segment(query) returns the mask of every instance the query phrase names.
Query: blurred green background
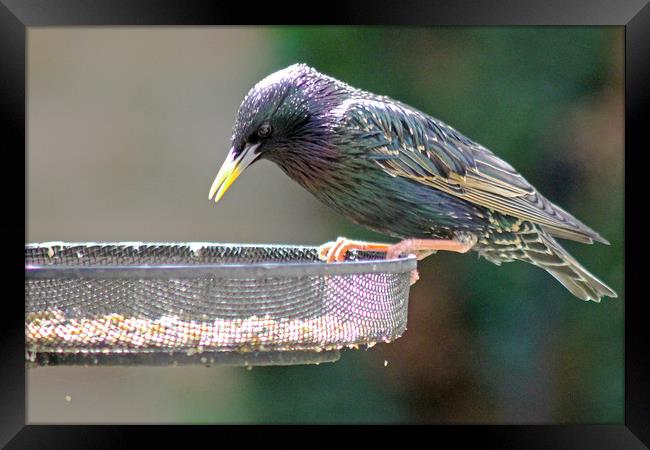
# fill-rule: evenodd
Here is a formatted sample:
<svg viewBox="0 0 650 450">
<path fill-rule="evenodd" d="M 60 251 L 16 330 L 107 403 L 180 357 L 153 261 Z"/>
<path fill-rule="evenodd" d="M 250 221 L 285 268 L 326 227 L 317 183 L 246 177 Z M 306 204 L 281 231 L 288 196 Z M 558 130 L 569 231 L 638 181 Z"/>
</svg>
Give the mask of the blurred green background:
<svg viewBox="0 0 650 450">
<path fill-rule="evenodd" d="M 623 423 L 623 135 L 623 27 L 396 28 L 368 27 L 174 27 L 122 28 L 29 28 L 28 37 L 27 241 L 197 241 L 319 244 L 340 235 L 363 239 L 383 239 L 352 224 L 320 204 L 268 161 L 252 166 L 217 206 L 207 200 L 208 189 L 228 149 L 231 128 L 240 101 L 254 83 L 268 74 L 295 62 L 305 62 L 352 85 L 401 100 L 444 121 L 506 159 L 547 196 L 609 239 L 611 246 L 564 243 L 573 255 L 620 294 L 597 305 L 577 300 L 548 274 L 530 265 L 514 263 L 497 267 L 472 255 L 438 254 L 420 263 L 421 280 L 411 289 L 408 330 L 400 340 L 364 351 L 346 351 L 339 362 L 317 366 L 263 368 L 193 367 L 153 368 L 41 368 L 28 370 L 28 422 L 123 423 L 173 422 L 318 423 L 575 423 Z"/>
</svg>

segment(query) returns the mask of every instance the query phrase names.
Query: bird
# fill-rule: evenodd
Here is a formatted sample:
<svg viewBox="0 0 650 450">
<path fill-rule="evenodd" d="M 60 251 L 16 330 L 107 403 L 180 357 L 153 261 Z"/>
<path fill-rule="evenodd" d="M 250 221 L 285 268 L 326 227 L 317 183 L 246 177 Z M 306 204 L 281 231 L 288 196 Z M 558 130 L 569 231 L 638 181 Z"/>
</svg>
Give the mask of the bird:
<svg viewBox="0 0 650 450">
<path fill-rule="evenodd" d="M 601 235 L 546 198 L 509 164 L 491 151 L 440 120 L 402 102 L 357 88 L 302 63 L 297 63 L 268 75 L 252 87 L 243 100 L 237 112 L 229 151 L 209 191 L 209 199 L 217 202 L 246 168 L 260 160 L 269 160 L 319 200 L 354 223 L 399 240 L 396 244 L 363 242 L 340 237 L 319 247 L 319 257 L 329 262 L 344 261 L 348 251 L 356 249 L 383 252 L 391 259 L 410 254 L 422 259 L 440 250 L 464 253 L 471 251 L 497 265 L 507 262 L 524 261 L 546 270 L 577 298 L 599 302 L 604 297 L 618 297 L 613 290 L 589 272 L 558 243 L 556 237 L 590 244 L 595 241 L 610 244 Z M 411 282 L 417 281 L 419 274 L 415 270 Z"/>
</svg>

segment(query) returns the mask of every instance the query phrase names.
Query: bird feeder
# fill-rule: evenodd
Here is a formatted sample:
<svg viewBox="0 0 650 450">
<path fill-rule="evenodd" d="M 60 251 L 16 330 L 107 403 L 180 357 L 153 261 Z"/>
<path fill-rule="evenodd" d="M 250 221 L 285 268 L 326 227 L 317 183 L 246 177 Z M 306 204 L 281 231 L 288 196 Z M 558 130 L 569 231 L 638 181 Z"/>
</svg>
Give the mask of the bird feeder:
<svg viewBox="0 0 650 450">
<path fill-rule="evenodd" d="M 345 262 L 325 263 L 319 260 L 316 247 L 267 245 L 245 245 L 206 243 L 58 243 L 26 244 L 25 251 L 25 307 L 26 357 L 29 365 L 174 365 L 178 364 L 273 365 L 310 364 L 337 361 L 343 348 L 369 348 L 377 343 L 394 341 L 406 330 L 410 272 L 417 267 L 415 257 L 387 260 L 382 253 L 352 251 Z"/>
</svg>

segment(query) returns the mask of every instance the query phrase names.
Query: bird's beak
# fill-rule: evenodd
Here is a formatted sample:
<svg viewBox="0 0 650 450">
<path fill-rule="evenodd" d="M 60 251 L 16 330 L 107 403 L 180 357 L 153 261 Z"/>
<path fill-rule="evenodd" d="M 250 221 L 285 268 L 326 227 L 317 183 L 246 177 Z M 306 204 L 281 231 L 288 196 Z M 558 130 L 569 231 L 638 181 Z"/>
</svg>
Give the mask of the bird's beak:
<svg viewBox="0 0 650 450">
<path fill-rule="evenodd" d="M 231 148 L 226 160 L 221 167 L 210 189 L 209 196 L 210 201 L 214 196 L 214 201 L 218 202 L 219 200 L 232 184 L 245 169 L 259 157 L 255 152 L 259 144 L 249 145 L 244 148 L 239 155 L 235 156 L 235 147 Z"/>
</svg>

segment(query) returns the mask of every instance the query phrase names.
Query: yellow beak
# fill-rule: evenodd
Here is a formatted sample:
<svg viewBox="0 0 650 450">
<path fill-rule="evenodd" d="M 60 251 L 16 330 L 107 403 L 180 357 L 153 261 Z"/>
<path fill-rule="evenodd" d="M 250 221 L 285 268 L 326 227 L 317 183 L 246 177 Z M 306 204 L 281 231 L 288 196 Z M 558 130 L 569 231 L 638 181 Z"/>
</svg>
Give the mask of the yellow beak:
<svg viewBox="0 0 650 450">
<path fill-rule="evenodd" d="M 213 183 L 209 192 L 209 198 L 211 201 L 214 196 L 214 201 L 218 202 L 231 185 L 248 166 L 257 159 L 259 155 L 254 152 L 260 144 L 256 144 L 245 147 L 239 155 L 235 156 L 235 151 L 234 146 L 230 151 L 225 161 L 221 167 Z"/>
</svg>

